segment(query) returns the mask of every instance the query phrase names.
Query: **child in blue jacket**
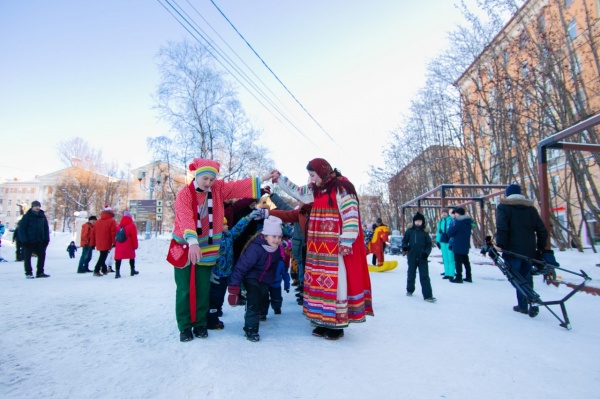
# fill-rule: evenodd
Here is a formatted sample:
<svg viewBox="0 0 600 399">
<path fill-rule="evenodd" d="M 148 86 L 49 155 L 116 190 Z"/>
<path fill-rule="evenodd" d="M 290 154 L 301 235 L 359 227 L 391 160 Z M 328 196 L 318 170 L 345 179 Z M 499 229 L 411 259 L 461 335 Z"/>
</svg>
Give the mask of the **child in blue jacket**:
<svg viewBox="0 0 600 399">
<path fill-rule="evenodd" d="M 233 266 L 233 246 L 234 242 L 247 228 L 252 220 L 260 215 L 260 210 L 254 210 L 248 215 L 240 219 L 230 231 L 225 217 L 223 221 L 223 226 L 219 256 L 211 271 L 209 297 L 209 310 L 207 314 L 207 329 L 216 330 L 224 328 L 224 323 L 218 318 L 223 315 L 222 308 L 223 304 Z"/>
<path fill-rule="evenodd" d="M 258 333 L 263 301 L 269 290 L 270 285 L 275 279 L 278 264 L 282 259 L 280 251 L 280 246 L 282 235 L 281 219 L 270 215 L 264 222 L 262 231 L 253 236 L 243 250 L 232 272 L 228 289 L 229 294 L 228 301 L 233 307 L 239 304 L 240 287 L 243 282 L 246 289 L 246 305 L 244 333 L 248 341 L 257 342 L 261 339 Z"/>
<path fill-rule="evenodd" d="M 272 307 L 275 314 L 281 314 L 281 309 L 283 301 L 281 283 L 284 282 L 284 290 L 289 293 L 291 280 L 287 265 L 285 263 L 285 251 L 286 245 L 280 245 L 280 252 L 282 260 L 278 263 L 274 281 L 270 284 L 268 292 L 263 301 L 263 305 L 260 318 L 261 321 L 265 321 L 268 313 L 269 307 L 270 305 Z M 291 246 L 291 243 L 287 239 L 287 245 Z"/>
<path fill-rule="evenodd" d="M 69 256 L 71 259 L 75 258 L 75 254 L 77 251 L 77 247 L 74 241 L 71 241 L 71 242 L 67 248 L 68 249 L 66 249 L 69 254 Z"/>
</svg>

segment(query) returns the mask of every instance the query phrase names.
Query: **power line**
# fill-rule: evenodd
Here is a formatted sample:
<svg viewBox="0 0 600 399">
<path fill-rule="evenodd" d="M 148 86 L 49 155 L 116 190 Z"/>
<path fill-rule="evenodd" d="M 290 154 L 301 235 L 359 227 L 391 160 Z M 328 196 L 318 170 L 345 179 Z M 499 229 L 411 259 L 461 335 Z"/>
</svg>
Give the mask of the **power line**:
<svg viewBox="0 0 600 399">
<path fill-rule="evenodd" d="M 237 75 L 233 73 L 223 62 L 228 63 L 231 68 L 235 69 L 237 73 L 253 87 L 277 112 L 284 119 L 309 142 L 317 148 L 319 147 L 308 137 L 269 99 L 264 92 L 257 87 L 248 77 L 248 76 L 239 69 L 232 60 L 228 58 L 208 36 L 204 31 L 200 32 L 201 28 L 193 25 L 199 26 L 193 20 L 182 8 L 175 0 L 163 0 L 177 15 L 174 14 L 161 0 L 157 0 L 190 35 L 203 46 L 212 57 L 231 75 L 237 80 L 239 84 L 247 90 L 258 102 L 262 106 L 283 125 L 285 124 L 278 116 L 257 97 L 257 95 L 244 84 Z M 196 34 L 204 40 L 204 44 L 196 35 Z M 216 56 L 216 52 L 223 60 Z M 177 4 L 177 9 L 172 3 Z M 190 29 L 196 33 L 194 34 Z M 185 21 L 185 24 L 181 21 Z"/>
<path fill-rule="evenodd" d="M 259 59 L 262 63 L 281 85 L 290 95 L 294 100 L 323 132 L 328 136 L 333 143 L 343 150 L 335 140 L 331 136 L 303 105 L 287 87 L 254 49 L 251 45 L 233 24 L 216 4 L 213 0 L 209 0 L 229 24 L 246 44 Z"/>
</svg>

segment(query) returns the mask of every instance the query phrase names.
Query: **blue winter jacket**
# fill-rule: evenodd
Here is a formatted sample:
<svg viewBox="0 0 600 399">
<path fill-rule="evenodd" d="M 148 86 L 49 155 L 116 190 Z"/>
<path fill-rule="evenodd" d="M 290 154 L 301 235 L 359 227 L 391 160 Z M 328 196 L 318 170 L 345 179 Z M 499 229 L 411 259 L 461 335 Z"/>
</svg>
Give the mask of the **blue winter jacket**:
<svg viewBox="0 0 600 399">
<path fill-rule="evenodd" d="M 464 255 L 469 253 L 470 245 L 470 241 L 472 229 L 472 218 L 468 215 L 461 215 L 456 218 L 451 226 L 448 228 L 447 233 L 452 239 L 452 251 L 457 254 L 462 254 Z"/>
<path fill-rule="evenodd" d="M 290 275 L 286 266 L 283 260 L 277 264 L 277 267 L 274 280 L 270 285 L 272 287 L 280 287 L 283 279 L 284 285 L 284 290 L 290 290 Z"/>
<path fill-rule="evenodd" d="M 262 247 L 268 243 L 262 235 L 258 235 L 243 251 L 234 268 L 230 278 L 229 286 L 240 286 L 243 280 L 248 279 L 255 279 L 262 283 L 271 284 L 274 280 L 277 269 L 277 265 L 282 259 L 279 249 L 273 252 L 268 252 Z"/>
<path fill-rule="evenodd" d="M 212 268 L 212 272 L 219 277 L 226 277 L 231 274 L 233 267 L 233 243 L 244 231 L 248 226 L 251 218 L 247 217 L 243 217 L 237 222 L 233 228 L 226 233 L 222 233 L 220 249 L 219 250 L 219 256 L 215 264 Z"/>
</svg>

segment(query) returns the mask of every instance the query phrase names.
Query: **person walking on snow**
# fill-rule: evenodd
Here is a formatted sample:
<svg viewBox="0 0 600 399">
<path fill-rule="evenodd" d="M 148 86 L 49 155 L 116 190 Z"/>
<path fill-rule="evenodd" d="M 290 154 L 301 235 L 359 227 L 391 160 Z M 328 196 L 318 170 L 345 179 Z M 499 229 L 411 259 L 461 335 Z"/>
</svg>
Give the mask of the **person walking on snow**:
<svg viewBox="0 0 600 399">
<path fill-rule="evenodd" d="M 454 210 L 454 220 L 447 232 L 452 241 L 452 250 L 454 254 L 456 273 L 454 278 L 450 279 L 450 282 L 455 283 L 472 282 L 471 266 L 469 257 L 470 241 L 472 229 L 472 220 L 470 216 L 466 215 L 465 208 L 459 207 Z M 463 265 L 465 266 L 466 276 L 463 281 L 462 275 Z"/>
<path fill-rule="evenodd" d="M 108 269 L 106 263 L 109 251 L 115 246 L 115 238 L 117 230 L 117 225 L 114 219 L 114 212 L 110 206 L 106 205 L 100 216 L 100 218 L 95 224 L 91 236 L 90 245 L 98 250 L 100 254 L 94 269 L 93 276 L 100 277 L 108 273 Z"/>
<path fill-rule="evenodd" d="M 455 275 L 455 269 L 454 254 L 449 247 L 450 238 L 447 233 L 448 229 L 453 222 L 453 218 L 449 214 L 449 209 L 445 208 L 442 211 L 440 220 L 437 225 L 436 234 L 436 243 L 438 243 L 441 251 L 444 268 L 444 275 L 443 279 L 452 279 Z"/>
<path fill-rule="evenodd" d="M 66 250 L 69 254 L 69 256 L 72 260 L 73 259 L 75 258 L 75 254 L 77 251 L 77 247 L 74 241 L 71 241 L 71 242 L 67 248 Z"/>
<path fill-rule="evenodd" d="M 91 245 L 91 239 L 93 227 L 97 220 L 97 216 L 90 216 L 87 222 L 82 225 L 81 230 L 80 246 L 82 250 L 81 256 L 79 262 L 77 273 L 84 274 L 82 273 L 93 272 L 89 268 L 89 264 L 92 258 L 92 254 L 94 249 Z"/>
<path fill-rule="evenodd" d="M 428 258 L 432 249 L 432 242 L 429 234 L 429 230 L 425 225 L 425 217 L 421 213 L 417 212 L 413 218 L 413 223 L 409 225 L 403 237 L 402 244 L 402 255 L 408 255 L 407 286 L 407 296 L 413 296 L 415 289 L 415 284 L 417 269 L 418 271 L 422 293 L 424 300 L 432 303 L 437 301 L 433 296 L 428 267 Z"/>
<path fill-rule="evenodd" d="M 46 251 L 48 245 L 50 241 L 49 226 L 48 221 L 43 210 L 41 210 L 41 204 L 38 200 L 31 202 L 31 208 L 25 214 L 19 223 L 19 238 L 23 247 L 24 265 L 26 278 L 30 279 L 34 278 L 32 269 L 31 260 L 32 254 L 36 253 L 37 257 L 36 278 L 46 278 L 51 276 L 45 274 L 44 270 Z"/>
<path fill-rule="evenodd" d="M 383 222 L 381 218 L 376 218 L 376 226 L 374 229 L 372 237 L 368 248 L 369 252 L 373 253 L 374 261 L 376 257 L 376 263 L 372 262 L 373 265 L 379 266 L 383 266 L 384 260 L 384 253 L 385 247 L 389 237 L 389 228 Z"/>
<path fill-rule="evenodd" d="M 130 276 L 138 275 L 139 273 L 135 268 L 136 251 L 138 247 L 137 227 L 136 226 L 129 211 L 124 211 L 122 219 L 117 227 L 117 231 L 122 228 L 124 228 L 125 234 L 125 240 L 120 242 L 115 240 L 114 258 L 115 260 L 115 278 L 121 278 L 120 271 L 122 260 L 129 259 L 130 271 Z"/>
<path fill-rule="evenodd" d="M 502 198 L 496 210 L 496 248 L 500 251 L 504 250 L 530 258 L 539 258 L 545 248 L 548 237 L 548 232 L 535 207 L 534 202 L 521 194 L 521 186 L 512 184 L 507 187 L 505 192 L 506 198 Z M 531 274 L 532 264 L 526 260 L 504 252 L 502 257 L 514 273 L 522 276 L 533 289 L 533 279 Z M 518 304 L 512 307 L 514 311 L 527 314 L 533 317 L 537 315 L 540 307 L 534 306 L 529 307 L 529 300 L 517 288 L 516 293 Z"/>
</svg>

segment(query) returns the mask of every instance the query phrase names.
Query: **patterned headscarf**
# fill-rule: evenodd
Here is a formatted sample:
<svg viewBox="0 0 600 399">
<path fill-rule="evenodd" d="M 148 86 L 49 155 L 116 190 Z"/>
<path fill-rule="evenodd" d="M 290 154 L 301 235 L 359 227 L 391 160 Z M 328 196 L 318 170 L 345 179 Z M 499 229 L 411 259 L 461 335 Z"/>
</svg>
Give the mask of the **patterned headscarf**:
<svg viewBox="0 0 600 399">
<path fill-rule="evenodd" d="M 329 163 L 324 159 L 320 158 L 316 158 L 308 162 L 308 164 L 317 175 L 325 182 L 330 178 L 333 171 L 333 169 Z"/>
<path fill-rule="evenodd" d="M 321 185 L 314 184 L 313 191 L 316 194 L 323 192 L 329 194 L 334 187 L 338 190 L 342 188 L 347 192 L 358 200 L 358 197 L 355 189 L 352 183 L 348 179 L 343 176 L 339 170 L 332 168 L 330 164 L 324 159 L 320 158 L 316 158 L 308 162 L 307 169 L 315 172 L 322 180 Z"/>
</svg>

